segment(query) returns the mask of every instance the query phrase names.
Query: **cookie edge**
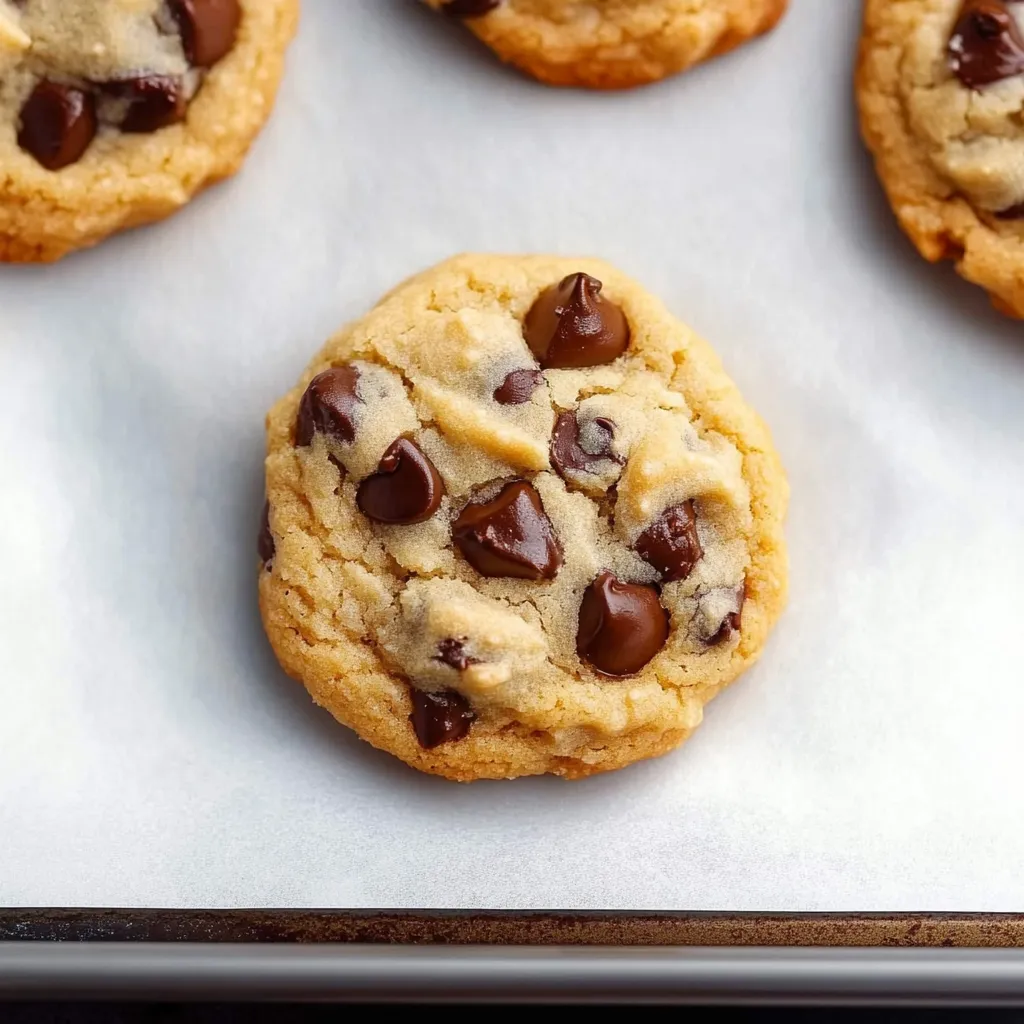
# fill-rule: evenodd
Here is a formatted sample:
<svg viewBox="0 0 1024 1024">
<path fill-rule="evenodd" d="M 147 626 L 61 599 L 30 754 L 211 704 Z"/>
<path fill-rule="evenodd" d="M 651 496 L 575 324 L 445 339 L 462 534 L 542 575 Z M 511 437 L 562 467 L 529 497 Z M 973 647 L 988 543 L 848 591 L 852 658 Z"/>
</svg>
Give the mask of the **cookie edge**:
<svg viewBox="0 0 1024 1024">
<path fill-rule="evenodd" d="M 762 0 L 765 12 L 749 31 L 726 30 L 708 53 L 699 58 L 670 61 L 664 60 L 610 60 L 593 57 L 571 63 L 548 61 L 538 52 L 526 53 L 503 46 L 487 32 L 486 18 L 467 22 L 471 30 L 503 61 L 546 85 L 569 88 L 584 88 L 603 91 L 623 90 L 655 83 L 730 52 L 774 29 L 787 11 L 789 0 Z"/>
<path fill-rule="evenodd" d="M 91 247 L 120 232 L 163 220 L 179 211 L 206 189 L 234 175 L 242 166 L 250 148 L 272 114 L 280 82 L 283 76 L 287 51 L 297 29 L 301 7 L 300 0 L 282 0 L 273 45 L 259 47 L 251 60 L 250 85 L 262 98 L 262 116 L 253 119 L 228 152 L 218 154 L 207 174 L 190 187 L 183 185 L 180 193 L 172 197 L 156 193 L 124 203 L 113 203 L 101 215 L 88 218 L 88 226 L 84 226 L 80 207 L 70 208 L 50 198 L 19 190 L 8 180 L 0 189 L 0 211 L 15 209 L 15 214 L 0 230 L 0 263 L 52 263 L 75 251 Z"/>
<path fill-rule="evenodd" d="M 877 58 L 878 36 L 884 32 L 891 7 L 885 0 L 866 0 L 854 76 L 855 91 L 861 136 L 874 162 L 876 172 L 899 224 L 922 257 L 933 263 L 950 259 L 962 278 L 986 290 L 995 309 L 1013 318 L 1024 318 L 1024 247 L 1016 258 L 1004 249 L 1016 240 L 1006 238 L 986 224 L 963 197 L 953 193 L 947 198 L 934 194 L 951 188 L 932 170 L 925 157 L 920 155 L 903 112 L 898 93 L 898 60 L 887 67 Z"/>
</svg>

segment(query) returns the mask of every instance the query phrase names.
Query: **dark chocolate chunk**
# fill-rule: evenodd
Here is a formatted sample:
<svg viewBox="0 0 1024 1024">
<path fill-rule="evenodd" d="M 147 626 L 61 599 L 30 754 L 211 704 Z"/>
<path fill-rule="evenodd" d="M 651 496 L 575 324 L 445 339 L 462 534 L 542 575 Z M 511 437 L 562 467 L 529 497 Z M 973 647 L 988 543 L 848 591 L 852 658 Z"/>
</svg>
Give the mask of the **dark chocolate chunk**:
<svg viewBox="0 0 1024 1024">
<path fill-rule="evenodd" d="M 357 503 L 361 511 L 370 519 L 387 524 L 412 524 L 427 521 L 437 510 L 445 491 L 443 482 L 432 462 L 413 441 L 399 437 L 386 451 L 379 464 L 377 472 L 363 480 L 357 491 Z"/>
<path fill-rule="evenodd" d="M 696 514 L 693 501 L 689 500 L 666 509 L 657 520 L 640 535 L 635 546 L 637 552 L 643 560 L 659 571 L 663 581 L 668 582 L 686 579 L 703 554 L 696 526 Z"/>
<path fill-rule="evenodd" d="M 433 660 L 441 662 L 459 671 L 463 671 L 470 665 L 479 663 L 479 660 L 467 654 L 465 650 L 466 638 L 445 638 L 438 643 L 437 649 L 438 653 Z"/>
<path fill-rule="evenodd" d="M 716 646 L 729 640 L 733 635 L 741 630 L 743 608 L 746 598 L 746 582 L 738 591 L 738 599 L 739 605 L 737 610 L 727 613 L 718 631 L 705 642 L 710 646 Z"/>
<path fill-rule="evenodd" d="M 995 213 L 995 216 L 1000 219 L 1009 220 L 1024 218 L 1024 201 L 1002 210 Z"/>
<path fill-rule="evenodd" d="M 276 549 L 273 535 L 270 528 L 269 519 L 269 501 L 265 501 L 262 512 L 260 528 L 257 541 L 258 555 L 268 569 L 274 557 Z"/>
<path fill-rule="evenodd" d="M 544 376 L 539 370 L 526 368 L 511 371 L 505 378 L 503 382 L 494 392 L 493 396 L 496 402 L 503 405 L 512 405 L 523 404 L 529 401 L 534 391 L 544 383 Z"/>
<path fill-rule="evenodd" d="M 621 309 L 601 296 L 602 282 L 583 273 L 574 273 L 542 292 L 526 315 L 524 322 L 524 337 L 542 368 L 579 368 L 611 363 L 627 349 L 630 337 L 629 325 Z"/>
<path fill-rule="evenodd" d="M 552 462 L 559 474 L 565 477 L 567 470 L 594 472 L 601 461 L 611 460 L 621 465 L 624 460 L 614 450 L 612 444 L 615 434 L 615 423 L 606 417 L 597 417 L 590 421 L 592 426 L 589 432 L 590 452 L 581 445 L 581 426 L 576 411 L 571 410 L 562 413 L 557 417 L 551 440 L 550 453 Z"/>
<path fill-rule="evenodd" d="M 409 717 L 418 741 L 423 748 L 431 749 L 441 744 L 461 739 L 467 734 L 476 716 L 465 697 L 453 689 L 430 693 L 411 686 L 411 695 L 413 710 Z"/>
<path fill-rule="evenodd" d="M 453 541 L 463 556 L 478 572 L 487 577 L 510 577 L 533 580 L 554 579 L 562 563 L 562 551 L 536 489 L 525 480 L 514 480 L 504 486 L 496 498 L 489 502 L 467 504 L 453 525 Z"/>
<path fill-rule="evenodd" d="M 577 638 L 577 651 L 580 658 L 605 675 L 624 676 L 638 672 L 661 650 L 669 634 L 668 615 L 660 603 L 657 589 L 653 586 L 622 583 L 609 571 L 601 573 L 585 591 L 579 614 Z"/>
<path fill-rule="evenodd" d="M 97 122 L 95 99 L 91 94 L 80 89 L 43 79 L 37 84 L 20 112 L 19 146 L 34 157 L 44 167 L 54 172 L 78 161 L 86 151 L 96 134 Z"/>
<path fill-rule="evenodd" d="M 192 65 L 204 68 L 211 67 L 226 55 L 234 46 L 242 16 L 239 0 L 168 0 L 171 11 L 178 24 L 186 56 Z"/>
<path fill-rule="evenodd" d="M 723 621 L 721 626 L 717 632 L 705 642 L 710 646 L 716 646 L 729 640 L 735 632 L 739 631 L 741 627 L 741 620 L 742 610 L 728 613 Z"/>
<path fill-rule="evenodd" d="M 129 133 L 150 133 L 183 120 L 187 111 L 188 103 L 182 81 L 179 77 L 163 75 L 148 75 L 104 83 L 104 90 L 129 101 L 121 126 L 122 131 Z"/>
<path fill-rule="evenodd" d="M 442 12 L 451 17 L 459 19 L 469 19 L 484 16 L 500 6 L 501 0 L 449 0 L 441 6 Z"/>
<path fill-rule="evenodd" d="M 358 393 L 359 369 L 351 364 L 343 364 L 320 373 L 311 381 L 301 400 L 295 430 L 296 444 L 302 446 L 310 445 L 316 431 L 350 444 L 355 440 L 354 410 L 360 401 Z"/>
<path fill-rule="evenodd" d="M 1024 72 L 1024 38 L 1014 17 L 1003 0 L 967 0 L 954 26 L 948 45 L 948 57 L 951 70 L 967 88 L 977 89 Z"/>
</svg>

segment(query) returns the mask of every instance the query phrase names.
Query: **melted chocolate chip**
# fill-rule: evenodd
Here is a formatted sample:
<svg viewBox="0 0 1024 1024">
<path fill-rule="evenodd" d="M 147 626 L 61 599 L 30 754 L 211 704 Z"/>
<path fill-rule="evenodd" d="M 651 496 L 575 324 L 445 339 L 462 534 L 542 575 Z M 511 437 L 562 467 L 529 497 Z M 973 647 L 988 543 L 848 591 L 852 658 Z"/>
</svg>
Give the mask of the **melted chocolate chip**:
<svg viewBox="0 0 1024 1024">
<path fill-rule="evenodd" d="M 494 500 L 484 503 L 466 505 L 453 525 L 453 540 L 463 556 L 480 574 L 489 577 L 509 577 L 534 580 L 554 578 L 562 563 L 562 551 L 536 489 L 525 480 L 515 480 L 505 485 Z"/>
<path fill-rule="evenodd" d="M 580 368 L 610 363 L 626 350 L 630 337 L 629 326 L 621 309 L 601 296 L 602 282 L 583 273 L 574 273 L 542 292 L 526 315 L 524 322 L 524 337 L 542 368 Z"/>
<path fill-rule="evenodd" d="M 433 660 L 441 662 L 461 672 L 471 665 L 479 663 L 479 660 L 465 653 L 466 638 L 444 638 L 437 644 L 437 654 Z"/>
<path fill-rule="evenodd" d="M 104 84 L 104 90 L 128 100 L 128 106 L 120 126 L 122 131 L 129 133 L 150 133 L 185 119 L 188 105 L 182 81 L 179 77 L 160 75 L 148 75 Z"/>
<path fill-rule="evenodd" d="M 295 429 L 296 445 L 309 446 L 316 431 L 350 444 L 354 441 L 355 435 L 354 411 L 360 400 L 358 394 L 359 369 L 351 364 L 343 364 L 320 373 L 311 381 L 301 400 Z"/>
<path fill-rule="evenodd" d="M 726 615 L 718 631 L 706 641 L 708 646 L 716 646 L 729 640 L 735 633 L 740 631 L 742 622 L 742 612 L 746 597 L 746 582 L 738 592 L 739 607 L 736 611 L 730 612 Z"/>
<path fill-rule="evenodd" d="M 268 568 L 274 557 L 276 549 L 273 535 L 270 528 L 269 519 L 269 502 L 265 501 L 262 512 L 260 528 L 257 541 L 257 548 L 259 557 Z"/>
<path fill-rule="evenodd" d="M 431 693 L 412 687 L 411 692 L 413 710 L 409 717 L 418 741 L 423 748 L 431 749 L 443 743 L 459 740 L 467 734 L 476 716 L 465 697 L 453 689 Z"/>
<path fill-rule="evenodd" d="M 484 16 L 500 6 L 501 0 L 446 0 L 441 9 L 444 14 L 457 19 L 469 19 Z"/>
<path fill-rule="evenodd" d="M 967 0 L 960 16 L 954 26 L 948 45 L 949 66 L 964 85 L 971 89 L 977 89 L 1024 72 L 1024 38 L 1013 15 L 1009 11 L 1004 0 Z"/>
<path fill-rule="evenodd" d="M 693 501 L 689 500 L 665 510 L 658 519 L 638 537 L 635 547 L 640 557 L 660 572 L 663 581 L 668 582 L 686 579 L 703 554 L 696 526 L 696 515 Z"/>
<path fill-rule="evenodd" d="M 234 46 L 242 15 L 239 0 L 169 0 L 170 9 L 179 27 L 186 56 L 192 65 L 204 68 L 211 67 L 226 55 Z"/>
<path fill-rule="evenodd" d="M 629 584 L 620 581 L 611 573 L 606 571 L 601 573 L 585 591 L 579 614 L 577 638 L 577 651 L 580 657 L 601 673 L 611 676 L 626 676 L 640 671 L 662 648 L 668 636 L 668 617 L 653 586 Z"/>
<path fill-rule="evenodd" d="M 44 168 L 55 171 L 74 163 L 80 159 L 94 138 L 97 128 L 96 106 L 93 95 L 76 88 L 44 80 L 36 86 L 20 112 L 21 127 L 17 137 L 19 146 L 34 157 Z"/>
<path fill-rule="evenodd" d="M 608 418 L 598 417 L 589 421 L 588 440 L 590 452 L 581 445 L 581 425 L 576 411 L 562 412 L 557 418 L 551 440 L 550 451 L 552 463 L 561 476 L 565 477 L 567 470 L 594 472 L 599 463 L 608 460 L 621 464 L 625 460 L 614 451 L 612 444 L 615 433 L 615 423 Z"/>
<path fill-rule="evenodd" d="M 718 631 L 710 638 L 705 642 L 710 646 L 716 646 L 729 640 L 735 632 L 739 631 L 741 627 L 741 611 L 735 611 L 727 614 Z"/>
<path fill-rule="evenodd" d="M 544 383 L 543 374 L 538 370 L 528 368 L 511 371 L 505 378 L 503 382 L 493 393 L 494 400 L 498 403 L 504 405 L 514 405 L 523 404 L 529 401 L 534 391 Z"/>
<path fill-rule="evenodd" d="M 1019 203 L 997 212 L 995 216 L 1000 219 L 1009 220 L 1024 218 L 1024 203 Z"/>
<path fill-rule="evenodd" d="M 377 472 L 363 480 L 357 491 L 357 505 L 367 517 L 380 523 L 408 525 L 425 521 L 437 511 L 445 491 L 443 482 L 434 465 L 415 443 L 405 438 L 398 438 L 386 451 L 379 464 Z"/>
</svg>

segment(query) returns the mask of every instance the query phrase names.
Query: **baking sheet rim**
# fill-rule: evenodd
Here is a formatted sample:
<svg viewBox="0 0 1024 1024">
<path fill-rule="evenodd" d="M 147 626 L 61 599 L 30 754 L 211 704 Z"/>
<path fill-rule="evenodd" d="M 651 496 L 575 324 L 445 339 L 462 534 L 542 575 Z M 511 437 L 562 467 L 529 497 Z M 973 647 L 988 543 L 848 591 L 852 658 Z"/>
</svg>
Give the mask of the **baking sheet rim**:
<svg viewBox="0 0 1024 1024">
<path fill-rule="evenodd" d="M 740 947 L 910 947 L 1005 948 L 1024 947 L 1024 913 L 808 913 L 607 911 L 345 910 L 209 910 L 73 908 L 0 908 L 0 943 L 18 941 L 252 943 L 256 942 L 519 946 L 534 945 Z"/>
<path fill-rule="evenodd" d="M 649 947 L 388 945 L 328 943 L 247 945 L 243 944 L 112 942 L 0 942 L 0 998 L 172 999 L 176 1001 L 219 999 L 388 1002 L 511 1002 L 717 1004 L 999 1006 L 1024 1006 L 1024 955 L 1018 949 L 902 948 Z"/>
</svg>

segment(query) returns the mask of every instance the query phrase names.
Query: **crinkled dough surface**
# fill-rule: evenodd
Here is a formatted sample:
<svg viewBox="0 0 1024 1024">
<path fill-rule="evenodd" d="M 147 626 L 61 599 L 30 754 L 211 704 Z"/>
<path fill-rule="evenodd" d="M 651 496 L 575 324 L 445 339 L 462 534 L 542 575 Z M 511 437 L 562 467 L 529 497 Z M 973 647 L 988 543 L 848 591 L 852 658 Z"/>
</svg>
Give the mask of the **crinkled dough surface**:
<svg viewBox="0 0 1024 1024">
<path fill-rule="evenodd" d="M 1024 317 L 1024 217 L 1000 217 L 996 214 L 1024 203 L 1024 74 L 1016 74 L 977 88 L 968 88 L 951 70 L 948 46 L 957 21 L 964 9 L 963 0 L 867 0 L 857 76 L 857 88 L 862 130 L 891 203 L 904 230 L 927 260 L 954 259 L 961 275 L 987 290 L 996 306 L 1010 315 Z M 1004 9 L 1024 32 L 1024 3 L 1008 2 Z"/>
<path fill-rule="evenodd" d="M 601 261 L 537 257 L 460 256 L 403 283 L 367 315 L 332 338 L 267 418 L 266 482 L 273 557 L 260 567 L 259 601 L 268 636 L 284 668 L 307 687 L 315 700 L 365 739 L 420 769 L 463 781 L 551 772 L 575 779 L 673 749 L 701 722 L 703 704 L 756 659 L 786 597 L 786 562 L 782 525 L 789 490 L 765 426 L 742 399 L 710 348 L 640 287 Z M 703 555 L 688 577 L 661 586 L 661 602 L 671 618 L 668 642 L 640 672 L 625 678 L 604 677 L 580 660 L 574 644 L 582 592 L 604 568 L 633 583 L 654 583 L 658 574 L 632 549 L 638 534 L 670 504 L 694 499 Z M 492 395 L 510 371 L 537 366 L 523 338 L 522 320 L 542 290 L 577 270 L 603 281 L 603 295 L 624 309 L 632 333 L 628 351 L 609 365 L 545 371 L 543 383 L 524 404 L 502 406 Z M 563 563 L 554 580 L 481 577 L 452 544 L 451 523 L 469 499 L 489 498 L 510 477 L 532 481 L 563 550 Z M 441 508 L 424 523 L 390 526 L 372 523 L 356 506 L 356 489 L 399 435 L 413 439 L 433 462 L 445 483 Z M 318 432 L 309 445 L 296 445 L 295 422 L 304 390 L 317 373 L 346 363 L 358 367 L 360 399 L 351 443 Z M 582 425 L 599 416 L 616 423 L 614 452 L 584 472 L 562 476 L 553 469 L 548 449 L 555 416 L 573 409 Z M 410 724 L 410 684 L 428 691 L 457 690 L 469 700 L 477 717 L 465 738 L 422 749 Z M 456 637 L 471 657 L 461 670 L 436 658 L 439 643 Z M 719 643 L 708 642 L 742 603 L 742 628 Z"/>
<path fill-rule="evenodd" d="M 466 19 L 466 24 L 502 58 L 549 84 L 601 88 L 623 88 L 651 82 L 681 71 L 694 64 L 727 51 L 772 28 L 782 16 L 789 0 L 505 0 L 485 16 Z M 446 0 L 426 0 L 434 8 L 442 8 Z"/>
</svg>

